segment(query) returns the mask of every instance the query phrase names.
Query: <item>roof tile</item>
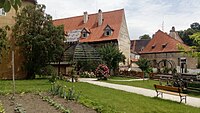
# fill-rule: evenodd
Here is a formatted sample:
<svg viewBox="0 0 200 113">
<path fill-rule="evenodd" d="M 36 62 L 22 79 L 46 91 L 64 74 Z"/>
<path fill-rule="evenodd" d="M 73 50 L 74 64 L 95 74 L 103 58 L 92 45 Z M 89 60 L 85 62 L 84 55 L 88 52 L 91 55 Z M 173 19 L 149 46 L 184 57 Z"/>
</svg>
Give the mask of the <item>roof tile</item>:
<svg viewBox="0 0 200 113">
<path fill-rule="evenodd" d="M 179 50 L 178 45 L 179 45 L 186 49 L 187 50 L 189 50 L 189 47 L 183 43 L 171 37 L 166 33 L 165 33 L 160 30 L 158 30 L 155 34 L 153 38 L 151 40 L 143 50 L 144 51 L 140 52 L 141 54 L 148 53 L 158 53 L 165 52 L 163 53 L 170 52 L 178 52 L 182 50 Z"/>
<path fill-rule="evenodd" d="M 98 25 L 98 13 L 88 15 L 89 19 L 88 19 L 87 23 L 84 24 L 83 21 L 83 16 L 78 16 L 69 18 L 59 19 L 53 21 L 54 25 L 64 25 L 64 30 L 65 32 L 69 32 L 73 30 L 86 28 L 90 31 L 90 35 L 86 38 L 80 38 L 79 42 L 96 42 L 101 41 L 114 40 L 118 39 L 119 35 L 119 32 L 121 27 L 122 19 L 124 15 L 124 9 L 119 9 L 121 10 L 117 10 L 108 12 L 103 12 L 103 24 L 99 26 Z M 108 24 L 114 31 L 112 35 L 110 36 L 104 36 L 104 29 Z"/>
</svg>

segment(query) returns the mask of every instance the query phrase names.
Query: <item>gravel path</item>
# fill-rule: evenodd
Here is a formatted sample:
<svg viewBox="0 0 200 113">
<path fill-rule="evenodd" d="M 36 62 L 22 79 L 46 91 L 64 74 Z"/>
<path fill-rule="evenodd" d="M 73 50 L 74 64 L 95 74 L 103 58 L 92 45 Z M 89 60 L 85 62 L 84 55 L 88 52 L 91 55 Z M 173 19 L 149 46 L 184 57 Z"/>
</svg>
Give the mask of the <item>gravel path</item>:
<svg viewBox="0 0 200 113">
<path fill-rule="evenodd" d="M 148 89 L 136 87 L 124 85 L 115 84 L 103 82 L 97 81 L 96 79 L 90 78 L 80 78 L 79 81 L 84 82 L 86 82 L 92 84 L 101 86 L 115 89 L 129 92 L 138 94 L 150 97 L 155 97 L 156 95 L 156 94 L 155 90 Z M 198 98 L 187 96 L 187 101 L 186 105 L 190 105 L 196 107 L 200 107 L 200 98 Z M 180 97 L 178 96 L 171 95 L 167 94 L 163 94 L 163 98 L 166 99 L 179 102 L 180 101 Z"/>
</svg>

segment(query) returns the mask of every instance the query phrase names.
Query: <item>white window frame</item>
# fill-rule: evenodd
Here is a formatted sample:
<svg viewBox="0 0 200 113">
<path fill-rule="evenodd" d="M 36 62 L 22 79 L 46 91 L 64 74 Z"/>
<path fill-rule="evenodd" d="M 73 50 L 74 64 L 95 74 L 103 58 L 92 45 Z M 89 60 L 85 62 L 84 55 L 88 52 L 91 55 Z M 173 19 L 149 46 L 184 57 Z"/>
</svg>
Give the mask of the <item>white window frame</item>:
<svg viewBox="0 0 200 113">
<path fill-rule="evenodd" d="M 107 36 L 111 36 L 112 35 L 112 31 L 110 30 L 105 30 L 105 31 L 104 35 Z"/>
<path fill-rule="evenodd" d="M 107 25 L 104 30 L 104 36 L 111 36 L 113 31 L 109 25 Z"/>
<path fill-rule="evenodd" d="M 6 13 L 3 8 L 0 8 L 0 16 L 6 16 Z"/>
<path fill-rule="evenodd" d="M 87 38 L 88 37 L 88 33 L 86 32 L 82 32 L 82 38 Z"/>
</svg>

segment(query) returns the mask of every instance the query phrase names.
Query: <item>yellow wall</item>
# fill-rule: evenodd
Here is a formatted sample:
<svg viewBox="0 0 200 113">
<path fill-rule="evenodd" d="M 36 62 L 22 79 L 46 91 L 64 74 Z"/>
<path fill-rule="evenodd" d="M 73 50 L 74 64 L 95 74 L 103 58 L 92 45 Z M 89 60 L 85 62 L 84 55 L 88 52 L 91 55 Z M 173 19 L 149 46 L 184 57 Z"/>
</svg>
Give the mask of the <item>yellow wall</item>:
<svg viewBox="0 0 200 113">
<path fill-rule="evenodd" d="M 0 59 L 1 60 L 0 65 L 0 79 L 10 79 L 12 78 L 12 74 L 11 57 L 11 50 L 12 49 L 10 49 L 8 53 L 9 54 L 3 54 L 3 55 Z M 22 68 L 23 64 L 23 58 L 20 52 L 19 53 L 19 48 L 15 48 L 15 74 L 16 78 L 20 79 L 25 78 L 25 74 L 26 75 Z M 16 12 L 13 8 L 4 16 L 0 16 L 0 27 L 3 27 L 9 25 L 7 26 L 12 27 L 15 23 L 15 21 L 13 17 L 15 17 L 16 13 Z M 7 36 L 9 41 L 10 45 L 11 48 L 14 46 L 14 41 L 12 37 L 11 36 L 11 31 L 9 31 Z M 23 1 L 22 6 L 21 8 L 28 5 L 33 5 L 33 4 L 29 2 Z"/>
</svg>

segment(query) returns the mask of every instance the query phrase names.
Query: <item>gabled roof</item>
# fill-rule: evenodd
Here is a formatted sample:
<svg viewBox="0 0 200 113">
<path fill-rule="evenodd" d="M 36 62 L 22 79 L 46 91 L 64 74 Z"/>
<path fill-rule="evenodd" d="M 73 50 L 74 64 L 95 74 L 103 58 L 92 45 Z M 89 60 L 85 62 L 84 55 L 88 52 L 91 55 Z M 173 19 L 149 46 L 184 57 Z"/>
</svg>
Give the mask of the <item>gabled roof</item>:
<svg viewBox="0 0 200 113">
<path fill-rule="evenodd" d="M 114 29 L 108 25 L 103 29 L 105 30 L 109 28 L 109 30 L 115 31 L 114 30 Z"/>
<path fill-rule="evenodd" d="M 80 38 L 79 42 L 95 42 L 111 40 L 117 40 L 119 36 L 119 32 L 121 27 L 122 21 L 122 19 L 124 15 L 124 9 L 119 9 L 121 10 L 116 10 L 107 12 L 103 12 L 103 21 L 102 25 L 98 26 L 98 13 L 88 15 L 88 19 L 87 23 L 84 24 L 83 19 L 83 15 L 69 18 L 59 19 L 53 21 L 53 24 L 56 25 L 64 25 L 64 28 L 65 32 L 69 32 L 76 29 L 81 29 L 86 28 L 90 31 L 90 35 L 86 38 Z M 107 25 L 111 26 L 114 31 L 112 35 L 110 36 L 104 36 L 104 29 Z"/>
<path fill-rule="evenodd" d="M 148 39 L 146 40 L 131 40 L 131 52 L 134 53 L 138 53 L 142 51 L 140 50 L 143 50 L 149 42 L 151 40 Z"/>
<path fill-rule="evenodd" d="M 153 38 L 151 40 L 143 50 L 144 51 L 140 52 L 141 54 L 148 53 L 161 53 L 174 52 L 178 52 L 182 51 L 178 48 L 180 46 L 186 49 L 187 50 L 189 50 L 189 47 L 183 43 L 173 38 L 166 33 L 165 33 L 160 30 L 158 30 L 155 34 Z"/>
<path fill-rule="evenodd" d="M 90 30 L 86 28 L 83 28 L 81 32 L 86 31 L 88 33 L 90 33 Z"/>
</svg>

